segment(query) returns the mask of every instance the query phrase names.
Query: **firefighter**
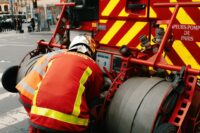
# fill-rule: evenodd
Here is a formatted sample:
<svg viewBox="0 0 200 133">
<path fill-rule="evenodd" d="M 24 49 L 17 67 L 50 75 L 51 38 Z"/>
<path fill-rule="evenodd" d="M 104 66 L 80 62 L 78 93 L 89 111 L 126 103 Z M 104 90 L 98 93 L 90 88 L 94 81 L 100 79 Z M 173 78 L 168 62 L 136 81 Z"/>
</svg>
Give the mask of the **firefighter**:
<svg viewBox="0 0 200 133">
<path fill-rule="evenodd" d="M 84 35 L 80 35 L 75 37 L 72 41 L 67 52 L 62 52 L 55 54 L 49 54 L 47 57 L 48 63 L 43 60 L 39 60 L 36 66 L 31 70 L 37 72 L 41 74 L 40 76 L 36 75 L 34 78 L 34 74 L 30 72 L 16 87 L 19 91 L 21 95 L 21 100 L 29 104 L 32 100 L 31 110 L 28 111 L 30 118 L 30 128 L 29 133 L 42 133 L 53 132 L 60 133 L 58 132 L 71 133 L 83 133 L 88 132 L 90 123 L 90 118 L 96 116 L 91 116 L 91 111 L 94 106 L 93 101 L 99 98 L 100 94 L 100 89 L 103 84 L 103 74 L 98 66 L 92 58 L 94 57 L 96 44 L 89 36 Z M 37 85 L 31 85 L 35 83 Z M 31 88 L 35 86 L 35 89 Z"/>
</svg>

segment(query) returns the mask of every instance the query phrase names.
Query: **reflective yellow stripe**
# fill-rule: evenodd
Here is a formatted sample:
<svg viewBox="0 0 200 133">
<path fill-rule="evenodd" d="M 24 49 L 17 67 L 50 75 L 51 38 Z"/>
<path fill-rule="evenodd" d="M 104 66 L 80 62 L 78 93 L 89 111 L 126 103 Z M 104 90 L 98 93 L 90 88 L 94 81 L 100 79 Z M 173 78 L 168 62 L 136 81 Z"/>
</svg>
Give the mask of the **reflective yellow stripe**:
<svg viewBox="0 0 200 133">
<path fill-rule="evenodd" d="M 125 9 L 124 7 L 118 16 L 121 17 L 126 17 L 130 15 L 125 11 Z"/>
<path fill-rule="evenodd" d="M 74 104 L 74 108 L 72 114 L 76 116 L 79 116 L 80 112 L 80 108 L 82 100 L 82 95 L 85 89 L 84 85 L 88 78 L 92 73 L 92 71 L 88 66 L 87 68 L 84 72 L 79 82 L 80 83 L 77 94 L 76 99 Z"/>
<path fill-rule="evenodd" d="M 193 67 L 191 68 L 200 69 L 200 66 L 197 62 L 193 57 L 191 54 L 183 44 L 181 41 L 177 40 L 176 40 L 173 45 L 173 47 L 179 56 L 183 61 L 186 65 L 190 65 Z"/>
<path fill-rule="evenodd" d="M 157 16 L 156 12 L 155 12 L 151 6 L 150 7 L 150 18 L 156 18 Z"/>
<path fill-rule="evenodd" d="M 147 23 L 148 22 L 136 22 L 130 29 L 123 37 L 117 44 L 117 46 L 127 45 L 138 33 L 142 30 Z"/>
<path fill-rule="evenodd" d="M 78 117 L 71 115 L 65 114 L 61 112 L 54 110 L 40 107 L 34 106 L 32 106 L 31 111 L 32 114 L 38 115 L 54 119 L 60 121 L 76 125 L 87 126 L 89 122 L 89 120 L 87 119 L 78 118 Z"/>
<path fill-rule="evenodd" d="M 135 47 L 138 49 L 141 50 L 142 48 L 141 43 Z"/>
<path fill-rule="evenodd" d="M 108 43 L 113 37 L 124 24 L 126 21 L 116 21 L 113 25 L 105 35 L 100 42 L 102 44 L 108 44 Z"/>
<path fill-rule="evenodd" d="M 168 56 L 165 56 L 165 61 L 166 59 L 167 64 L 173 65 L 172 61 L 170 60 Z"/>
<path fill-rule="evenodd" d="M 99 22 L 102 23 L 107 23 L 108 20 L 102 19 L 101 18 Z"/>
<path fill-rule="evenodd" d="M 200 42 L 196 42 L 196 43 L 200 49 Z"/>
<path fill-rule="evenodd" d="M 181 7 L 178 12 L 177 16 L 176 17 L 181 24 L 195 24 L 195 23 L 192 19 L 182 7 Z M 170 8 L 170 10 L 173 14 L 174 9 L 175 8 Z"/>
<path fill-rule="evenodd" d="M 168 63 L 166 64 L 173 65 L 172 61 L 170 60 L 168 56 L 165 56 L 165 61 Z M 172 72 L 168 70 L 167 69 L 167 73 L 170 74 Z M 163 54 L 164 54 L 164 53 L 163 52 Z"/>
<path fill-rule="evenodd" d="M 40 89 L 35 90 L 33 100 L 33 105 L 37 106 L 36 105 L 36 99 L 38 94 L 38 90 L 39 90 Z M 39 87 L 41 85 L 41 81 L 38 85 Z"/>
<path fill-rule="evenodd" d="M 181 9 L 180 7 L 176 17 L 181 24 L 195 24 L 195 23 L 192 19 L 187 13 L 184 9 L 184 8 L 181 7 Z M 173 13 L 173 12 L 175 8 L 174 7 L 170 7 L 172 8 L 169 8 L 172 13 Z M 177 0 L 170 0 L 170 2 L 177 2 Z"/>
<path fill-rule="evenodd" d="M 104 16 L 109 16 L 110 14 L 114 9 L 119 2 L 121 0 L 110 0 L 110 1 L 107 5 L 103 11 L 101 15 Z"/>
</svg>

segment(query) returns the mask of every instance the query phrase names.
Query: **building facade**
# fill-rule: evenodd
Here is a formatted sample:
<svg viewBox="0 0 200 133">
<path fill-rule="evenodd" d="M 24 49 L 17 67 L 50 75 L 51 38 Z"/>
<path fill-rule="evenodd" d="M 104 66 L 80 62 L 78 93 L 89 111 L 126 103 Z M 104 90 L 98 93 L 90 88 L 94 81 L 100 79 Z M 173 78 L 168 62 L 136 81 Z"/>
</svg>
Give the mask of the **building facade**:
<svg viewBox="0 0 200 133">
<path fill-rule="evenodd" d="M 9 14 L 10 12 L 10 5 L 8 1 L 6 0 L 0 0 L 0 14 Z"/>
<path fill-rule="evenodd" d="M 40 30 L 49 30 L 50 26 L 56 24 L 56 18 L 60 12 L 62 8 L 54 5 L 60 3 L 60 0 L 37 0 L 37 8 L 34 8 L 33 4 L 33 0 L 0 0 L 0 14 L 11 14 L 9 15 L 16 14 L 22 14 L 26 16 L 26 20 L 29 21 L 33 18 L 36 20 L 36 24 L 39 24 L 40 26 Z"/>
</svg>

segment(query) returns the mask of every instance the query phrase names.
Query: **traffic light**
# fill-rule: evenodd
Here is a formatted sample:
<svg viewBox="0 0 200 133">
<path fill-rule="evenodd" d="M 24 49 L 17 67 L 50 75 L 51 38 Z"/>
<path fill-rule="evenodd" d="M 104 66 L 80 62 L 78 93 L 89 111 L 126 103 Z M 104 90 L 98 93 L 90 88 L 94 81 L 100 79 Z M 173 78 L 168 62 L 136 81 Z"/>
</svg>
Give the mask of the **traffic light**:
<svg viewBox="0 0 200 133">
<path fill-rule="evenodd" d="M 37 0 L 33 0 L 33 8 L 37 8 Z"/>
</svg>

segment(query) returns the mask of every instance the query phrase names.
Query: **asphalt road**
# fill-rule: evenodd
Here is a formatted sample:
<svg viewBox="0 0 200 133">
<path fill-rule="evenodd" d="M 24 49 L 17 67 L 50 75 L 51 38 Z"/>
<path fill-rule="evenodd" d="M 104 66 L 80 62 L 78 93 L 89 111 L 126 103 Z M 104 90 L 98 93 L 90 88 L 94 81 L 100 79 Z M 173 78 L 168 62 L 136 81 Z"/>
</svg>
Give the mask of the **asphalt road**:
<svg viewBox="0 0 200 133">
<path fill-rule="evenodd" d="M 0 33 L 0 78 L 1 80 L 2 73 L 9 67 L 15 65 L 19 65 L 19 63 L 24 56 L 30 51 L 36 48 L 36 42 L 41 39 L 47 40 L 47 41 L 51 38 L 50 34 L 36 33 L 27 33 L 26 30 L 26 25 L 24 25 L 25 33 L 21 34 L 14 31 L 10 31 L 2 33 Z M 18 94 L 11 93 L 6 91 L 2 86 L 1 81 L 0 83 L 0 133 L 27 133 L 28 129 L 28 119 L 27 115 L 22 106 L 19 102 L 18 99 Z"/>
</svg>

